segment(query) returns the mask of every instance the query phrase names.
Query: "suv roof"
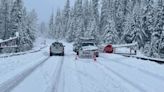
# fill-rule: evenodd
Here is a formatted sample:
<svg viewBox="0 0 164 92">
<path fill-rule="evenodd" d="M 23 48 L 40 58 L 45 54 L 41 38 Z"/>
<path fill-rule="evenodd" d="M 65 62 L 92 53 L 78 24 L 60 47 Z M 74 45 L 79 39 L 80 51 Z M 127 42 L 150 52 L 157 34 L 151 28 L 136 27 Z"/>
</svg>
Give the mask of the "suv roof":
<svg viewBox="0 0 164 92">
<path fill-rule="evenodd" d="M 93 38 L 80 38 L 79 41 L 81 43 L 96 43 L 96 40 Z"/>
<path fill-rule="evenodd" d="M 59 42 L 56 42 L 52 43 L 52 45 L 63 45 L 63 44 Z"/>
</svg>

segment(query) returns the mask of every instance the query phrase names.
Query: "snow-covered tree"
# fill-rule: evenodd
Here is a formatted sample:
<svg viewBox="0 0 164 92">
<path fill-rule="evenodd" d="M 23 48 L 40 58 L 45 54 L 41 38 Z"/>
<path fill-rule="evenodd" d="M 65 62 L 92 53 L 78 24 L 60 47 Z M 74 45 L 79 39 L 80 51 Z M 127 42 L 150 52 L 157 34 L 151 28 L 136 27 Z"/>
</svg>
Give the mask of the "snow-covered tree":
<svg viewBox="0 0 164 92">
<path fill-rule="evenodd" d="M 118 38 L 117 34 L 118 35 L 115 28 L 115 24 L 113 19 L 112 18 L 112 13 L 111 15 L 112 9 L 111 3 L 113 3 L 109 1 L 111 0 L 104 0 L 102 1 L 101 14 L 100 24 L 101 34 L 102 35 L 101 38 L 102 42 L 107 43 L 111 43 L 116 44 L 117 40 L 118 42 Z"/>
<path fill-rule="evenodd" d="M 55 22 L 55 30 L 59 30 L 55 32 L 66 38 L 66 40 L 70 42 L 75 41 L 81 36 L 86 37 L 91 37 L 91 36 L 96 38 L 97 42 L 114 43 L 114 44 L 129 43 L 137 42 L 140 49 L 149 47 L 148 48 L 147 52 L 149 52 L 149 56 L 156 56 L 156 54 L 153 55 L 152 53 L 157 53 L 157 57 L 158 56 L 162 48 L 164 43 L 163 42 L 164 36 L 163 38 L 164 22 L 163 17 L 164 13 L 163 4 L 163 0 L 159 0 L 155 2 L 153 1 L 155 0 L 85 0 L 84 3 L 80 0 L 76 0 L 71 10 L 70 11 L 69 0 L 67 0 L 66 4 L 63 11 L 59 14 L 58 12 L 58 17 L 56 17 Z M 155 51 L 151 50 L 154 48 Z M 158 42 L 154 41 L 157 40 Z M 102 3 L 99 2 L 101 1 Z"/>
<path fill-rule="evenodd" d="M 87 30 L 88 32 L 87 28 L 89 24 L 90 20 L 90 19 L 92 16 L 91 17 L 92 9 L 90 2 L 87 0 L 85 0 L 84 5 L 83 3 L 83 7 L 84 21 L 84 28 L 85 32 L 84 35 L 87 34 Z"/>
<path fill-rule="evenodd" d="M 155 14 L 154 13 L 155 19 L 153 21 L 155 27 L 152 28 L 154 28 L 151 34 L 151 43 L 150 56 L 157 57 L 161 57 L 159 56 L 161 51 L 164 47 L 162 44 L 164 43 L 162 39 L 164 39 L 164 9 L 163 0 L 158 0 L 158 1 Z M 155 20 L 155 24 L 154 22 Z"/>
<path fill-rule="evenodd" d="M 22 0 L 15 0 L 13 7 L 11 11 L 11 15 L 9 16 L 11 16 L 10 23 L 10 32 L 9 33 L 11 37 L 13 37 L 15 33 L 16 32 L 20 32 L 21 30 L 22 17 L 23 9 L 23 4 Z"/>
<path fill-rule="evenodd" d="M 142 19 L 142 12 L 141 12 L 142 10 L 140 1 L 135 1 L 137 2 L 132 2 L 132 6 L 130 6 L 134 9 L 132 9 L 130 15 L 128 16 L 130 17 L 126 19 L 130 21 L 129 22 L 128 24 L 130 28 L 129 29 L 126 34 L 126 42 L 128 42 L 132 43 L 133 41 L 138 42 L 139 48 L 143 47 L 144 45 L 144 40 L 145 32 L 142 27 L 142 22 L 143 24 Z M 129 37 L 129 41 L 128 39 Z"/>
<path fill-rule="evenodd" d="M 54 31 L 54 16 L 53 11 L 50 17 L 49 24 L 49 34 L 52 38 L 53 37 L 55 36 Z"/>
<path fill-rule="evenodd" d="M 75 14 L 74 12 L 75 16 L 76 19 L 74 20 L 76 20 L 75 23 L 76 23 L 75 28 L 76 39 L 77 38 L 83 36 L 84 36 L 84 27 L 83 29 L 84 25 L 83 13 L 82 0 L 77 0 L 75 3 L 74 9 L 75 7 Z"/>
<path fill-rule="evenodd" d="M 124 25 L 125 19 L 122 8 L 124 8 L 122 6 L 122 2 L 119 0 L 115 0 L 114 3 L 114 13 L 113 11 L 114 15 L 113 17 L 115 24 L 115 29 L 116 29 L 118 33 L 118 37 L 120 37 L 119 43 L 122 43 L 122 39 L 124 31 Z"/>
<path fill-rule="evenodd" d="M 0 0 L 0 39 L 11 39 L 9 38 L 17 36 L 16 33 L 19 33 L 19 40 L 17 41 L 17 45 L 20 47 L 14 50 L 14 48 L 10 49 L 8 49 L 9 52 L 22 51 L 30 50 L 33 46 L 33 42 L 35 41 L 36 35 L 35 36 L 37 29 L 37 15 L 35 11 L 27 12 L 23 4 L 23 1 L 21 0 Z M 3 51 L 5 51 L 4 49 Z M 9 51 L 10 50 L 12 51 Z"/>
<path fill-rule="evenodd" d="M 0 11 L 0 29 L 1 31 L 0 32 L 1 36 L 0 34 L 0 39 L 8 39 L 10 37 L 8 33 L 9 31 L 10 16 L 10 4 L 9 0 L 1 0 Z"/>
<path fill-rule="evenodd" d="M 54 31 L 53 35 L 54 33 L 54 38 L 58 40 L 59 39 L 63 38 L 63 34 L 65 34 L 61 32 L 63 32 L 62 23 L 62 15 L 60 9 L 58 9 L 55 17 L 55 22 L 53 28 L 54 26 Z"/>
<path fill-rule="evenodd" d="M 63 37 L 65 37 L 67 32 L 69 28 L 69 23 L 68 25 L 69 21 L 70 17 L 69 19 L 70 15 L 70 2 L 71 1 L 67 0 L 66 4 L 64 8 L 62 19 L 63 24 L 62 22 L 63 33 Z"/>
<path fill-rule="evenodd" d="M 20 33 L 19 34 L 19 41 L 17 45 L 20 47 L 16 50 L 19 51 L 24 51 L 29 50 L 33 47 L 33 43 L 35 40 L 35 34 L 37 30 L 37 15 L 35 11 L 34 10 L 27 14 L 26 9 L 24 8 L 22 0 L 15 0 L 13 6 L 11 10 L 10 27 L 9 27 L 10 29 L 8 34 L 11 36 L 9 37 L 14 37 L 16 32 Z"/>
<path fill-rule="evenodd" d="M 69 26 L 68 29 L 66 39 L 66 41 L 71 42 L 75 41 L 75 34 L 76 36 L 75 31 L 75 24 L 76 26 L 75 21 L 76 21 L 75 18 L 74 13 L 74 9 L 72 8 L 70 12 L 70 15 L 68 25 Z"/>
<path fill-rule="evenodd" d="M 38 25 L 37 22 L 38 18 L 37 14 L 35 10 L 31 10 L 33 11 L 29 12 L 27 18 L 28 18 L 27 23 L 28 28 L 29 30 L 28 34 L 30 35 L 30 39 L 33 41 L 35 41 L 36 35 L 37 31 L 38 33 L 37 27 L 38 29 Z"/>
<path fill-rule="evenodd" d="M 154 29 L 154 6 L 153 5 L 154 1 L 152 0 L 146 0 L 146 6 L 144 8 L 143 12 L 143 16 L 142 20 L 143 24 L 142 27 L 143 25 L 143 29 L 145 33 L 144 42 L 150 41 L 152 32 Z"/>
<path fill-rule="evenodd" d="M 27 12 L 25 8 L 22 10 L 21 28 L 21 31 L 19 31 L 20 36 L 19 39 L 19 44 L 20 48 L 19 46 L 19 51 L 24 51 L 29 50 L 33 48 L 33 42 L 35 41 L 37 29 L 37 21 L 36 23 L 37 19 L 37 16 L 35 11 L 33 10 L 29 13 L 27 15 Z"/>
<path fill-rule="evenodd" d="M 96 21 L 96 24 L 98 27 L 99 23 L 99 0 L 92 0 L 93 13 L 93 15 Z"/>
<path fill-rule="evenodd" d="M 101 36 L 104 32 L 105 27 L 108 23 L 106 22 L 108 22 L 109 14 L 109 6 L 108 8 L 109 5 L 108 0 L 102 0 L 101 14 L 100 21 L 100 26 L 99 24 L 100 27 L 101 32 L 100 30 L 100 32 Z"/>
<path fill-rule="evenodd" d="M 48 37 L 49 33 L 48 35 L 48 31 L 47 26 L 45 22 L 41 22 L 38 29 L 39 30 L 39 34 L 36 35 L 43 37 Z"/>
<path fill-rule="evenodd" d="M 100 38 L 100 34 L 99 36 L 100 31 L 99 22 L 100 24 L 99 19 L 100 21 L 99 10 L 99 0 L 92 0 L 92 5 L 93 11 L 92 9 L 93 13 L 93 15 L 95 24 L 94 28 L 95 26 L 93 35 L 94 37 L 97 41 L 99 44 Z M 92 22 L 93 22 L 93 21 L 92 20 Z"/>
</svg>

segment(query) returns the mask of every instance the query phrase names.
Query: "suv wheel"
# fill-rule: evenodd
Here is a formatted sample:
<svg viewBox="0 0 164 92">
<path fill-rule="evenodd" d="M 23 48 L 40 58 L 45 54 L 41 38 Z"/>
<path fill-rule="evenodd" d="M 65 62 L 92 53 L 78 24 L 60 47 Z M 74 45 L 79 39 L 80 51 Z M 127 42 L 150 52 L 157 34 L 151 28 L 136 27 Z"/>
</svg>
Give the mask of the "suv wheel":
<svg viewBox="0 0 164 92">
<path fill-rule="evenodd" d="M 79 51 L 75 52 L 78 54 L 76 55 L 79 55 Z"/>
<path fill-rule="evenodd" d="M 50 51 L 50 56 L 52 56 L 52 53 Z"/>
<path fill-rule="evenodd" d="M 64 52 L 60 54 L 60 56 L 64 56 Z"/>
</svg>

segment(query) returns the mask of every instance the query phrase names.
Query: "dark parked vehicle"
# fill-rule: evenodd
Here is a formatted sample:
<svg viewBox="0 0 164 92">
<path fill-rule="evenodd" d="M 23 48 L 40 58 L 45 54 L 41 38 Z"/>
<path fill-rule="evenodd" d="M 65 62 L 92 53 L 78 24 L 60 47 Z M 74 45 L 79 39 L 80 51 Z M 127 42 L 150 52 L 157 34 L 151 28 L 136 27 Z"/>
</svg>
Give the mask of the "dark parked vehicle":
<svg viewBox="0 0 164 92">
<path fill-rule="evenodd" d="M 80 46 L 79 45 L 78 43 L 74 43 L 73 46 L 73 51 L 76 52 L 78 51 Z"/>
<path fill-rule="evenodd" d="M 52 43 L 52 45 L 50 47 L 50 56 L 57 55 L 64 56 L 64 45 L 62 43 L 58 42 L 56 42 Z"/>
</svg>

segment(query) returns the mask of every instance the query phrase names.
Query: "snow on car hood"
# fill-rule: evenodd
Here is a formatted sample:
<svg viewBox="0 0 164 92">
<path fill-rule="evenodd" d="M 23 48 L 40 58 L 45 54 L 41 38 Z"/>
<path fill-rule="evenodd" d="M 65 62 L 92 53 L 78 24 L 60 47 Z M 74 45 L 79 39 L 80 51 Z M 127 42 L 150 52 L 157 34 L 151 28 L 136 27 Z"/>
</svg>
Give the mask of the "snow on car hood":
<svg viewBox="0 0 164 92">
<path fill-rule="evenodd" d="M 82 49 L 85 50 L 98 50 L 98 47 L 94 46 L 83 46 Z"/>
</svg>

